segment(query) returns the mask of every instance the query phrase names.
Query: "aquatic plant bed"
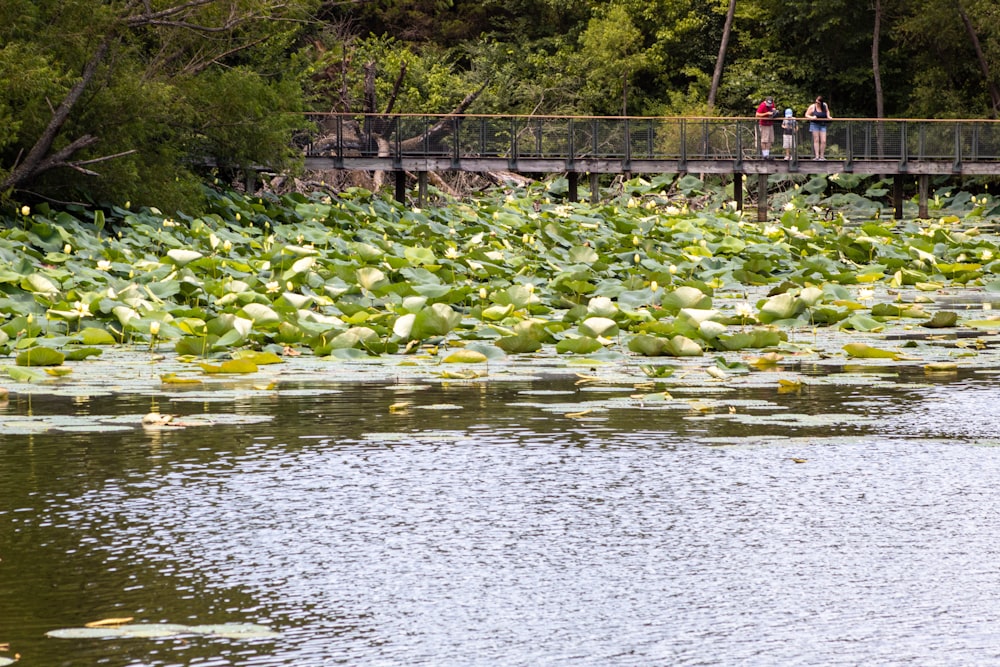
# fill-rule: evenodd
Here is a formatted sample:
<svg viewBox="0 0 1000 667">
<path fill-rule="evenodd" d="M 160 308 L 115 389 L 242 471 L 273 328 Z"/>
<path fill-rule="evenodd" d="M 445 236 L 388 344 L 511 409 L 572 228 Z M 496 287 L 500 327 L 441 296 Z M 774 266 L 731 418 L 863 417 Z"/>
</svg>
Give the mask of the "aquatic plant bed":
<svg viewBox="0 0 1000 667">
<path fill-rule="evenodd" d="M 156 392 L 172 395 L 276 391 L 342 381 L 491 381 L 549 373 L 575 373 L 607 383 L 638 384 L 683 376 L 688 384 L 769 381 L 792 389 L 845 365 L 919 365 L 931 374 L 994 366 L 1000 284 L 995 275 L 999 253 L 991 197 L 935 197 L 938 219 L 902 222 L 880 219 L 876 206 L 861 198 L 821 199 L 812 181 L 783 195 L 781 214 L 768 223 L 754 222 L 725 200 L 696 211 L 688 206 L 699 182 L 695 178 L 686 184 L 634 181 L 617 201 L 598 205 L 564 203 L 556 191 L 535 187 L 414 211 L 366 192 L 264 199 L 212 192 L 210 213 L 194 218 L 116 207 L 110 213 L 26 208 L 0 232 L 0 388 L 13 396 L 41 393 Z"/>
</svg>

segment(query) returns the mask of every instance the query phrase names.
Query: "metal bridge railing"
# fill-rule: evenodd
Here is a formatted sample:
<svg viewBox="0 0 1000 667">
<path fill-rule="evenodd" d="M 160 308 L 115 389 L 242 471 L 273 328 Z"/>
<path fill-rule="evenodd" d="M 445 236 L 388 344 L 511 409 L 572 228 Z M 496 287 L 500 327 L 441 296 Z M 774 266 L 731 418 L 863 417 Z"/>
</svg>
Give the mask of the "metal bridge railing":
<svg viewBox="0 0 1000 667">
<path fill-rule="evenodd" d="M 353 157 L 443 158 L 455 161 L 472 158 L 541 159 L 572 161 L 588 159 L 631 160 L 753 160 L 759 156 L 758 121 L 752 118 L 676 117 L 578 117 L 556 116 L 429 115 L 310 114 L 316 130 L 308 137 L 306 156 L 341 159 Z M 828 126 L 826 156 L 828 160 L 946 161 L 956 163 L 1000 161 L 1000 122 L 985 120 L 855 119 L 832 120 Z M 812 142 L 807 120 L 799 119 L 794 151 L 799 160 L 812 157 Z M 775 141 L 771 151 L 780 158 L 783 132 L 780 119 L 774 119 Z"/>
</svg>

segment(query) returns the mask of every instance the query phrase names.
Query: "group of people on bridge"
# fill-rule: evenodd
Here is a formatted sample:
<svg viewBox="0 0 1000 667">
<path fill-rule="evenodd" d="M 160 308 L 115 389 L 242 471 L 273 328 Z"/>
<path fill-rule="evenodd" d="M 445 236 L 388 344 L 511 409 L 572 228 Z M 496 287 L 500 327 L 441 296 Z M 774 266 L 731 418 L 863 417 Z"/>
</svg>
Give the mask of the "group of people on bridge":
<svg viewBox="0 0 1000 667">
<path fill-rule="evenodd" d="M 777 118 L 782 118 L 781 125 L 783 132 L 782 146 L 785 160 L 791 160 L 799 123 L 792 108 L 785 108 L 783 116 L 775 106 L 773 96 L 767 96 L 758 106 L 756 112 L 759 128 L 759 142 L 762 158 L 766 160 L 774 159 L 770 151 L 774 141 L 774 126 Z M 832 117 L 829 107 L 822 96 L 818 96 L 806 111 L 804 118 L 809 121 L 809 128 L 813 141 L 813 160 L 825 160 L 827 126 Z"/>
</svg>

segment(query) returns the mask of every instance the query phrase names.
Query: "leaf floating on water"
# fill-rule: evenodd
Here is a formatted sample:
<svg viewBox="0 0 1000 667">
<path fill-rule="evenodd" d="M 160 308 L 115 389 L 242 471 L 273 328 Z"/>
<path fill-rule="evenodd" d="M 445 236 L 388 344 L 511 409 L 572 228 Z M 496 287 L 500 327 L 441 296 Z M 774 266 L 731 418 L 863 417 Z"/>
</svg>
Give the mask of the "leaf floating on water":
<svg viewBox="0 0 1000 667">
<path fill-rule="evenodd" d="M 398 402 L 390 405 L 388 409 L 390 414 L 397 414 L 407 412 L 409 408 L 413 403 L 409 401 L 404 401 L 402 402 Z"/>
<path fill-rule="evenodd" d="M 19 366 L 60 366 L 65 360 L 65 355 L 59 351 L 46 347 L 33 347 L 23 351 L 17 355 L 15 363 Z"/>
<path fill-rule="evenodd" d="M 251 350 L 240 350 L 232 353 L 233 360 L 247 360 L 259 366 L 262 365 L 285 363 L 283 359 L 277 355 L 271 352 L 267 352 Z"/>
<path fill-rule="evenodd" d="M 59 377 L 65 376 L 71 374 L 73 369 L 65 366 L 59 366 L 55 367 L 48 367 L 44 368 L 45 373 L 52 376 Z"/>
<path fill-rule="evenodd" d="M 779 393 L 792 393 L 800 391 L 803 385 L 803 383 L 799 380 L 791 380 L 782 378 L 778 380 L 778 389 Z"/>
<path fill-rule="evenodd" d="M 791 460 L 795 463 L 799 464 L 804 463 L 808 461 L 808 459 L 792 457 Z"/>
<path fill-rule="evenodd" d="M 126 636 L 126 633 L 115 627 L 87 628 L 70 628 L 54 630 L 47 632 L 46 636 L 53 638 L 66 639 L 97 639 Z"/>
<path fill-rule="evenodd" d="M 589 409 L 581 411 L 570 413 L 565 413 L 564 416 L 568 418 L 572 418 L 574 419 L 583 417 L 592 412 L 594 410 Z"/>
<path fill-rule="evenodd" d="M 266 626 L 248 623 L 226 623 L 228 624 L 189 626 L 188 631 L 193 633 L 233 639 L 252 639 L 275 638 L 281 634 Z"/>
<path fill-rule="evenodd" d="M 772 352 L 764 354 L 752 360 L 750 364 L 760 369 L 772 368 L 785 358 L 781 354 Z"/>
<path fill-rule="evenodd" d="M 161 382 L 165 384 L 201 384 L 202 382 L 200 379 L 191 377 L 184 377 L 180 376 L 175 373 L 160 374 Z"/>
<path fill-rule="evenodd" d="M 206 374 L 245 374 L 257 372 L 258 368 L 257 364 L 248 359 L 235 359 L 226 361 L 218 365 L 203 363 L 198 364 Z"/>
<path fill-rule="evenodd" d="M 926 373 L 931 373 L 956 372 L 958 369 L 958 364 L 953 362 L 931 362 L 923 366 Z"/>
<path fill-rule="evenodd" d="M 484 372 L 472 370 L 465 371 L 446 371 L 435 374 L 442 379 L 450 379 L 465 380 L 478 378 L 487 375 Z"/>
<path fill-rule="evenodd" d="M 481 363 L 489 361 L 487 356 L 481 352 L 467 349 L 461 349 L 452 353 L 443 359 L 443 363 Z"/>
<path fill-rule="evenodd" d="M 850 357 L 863 358 L 880 358 L 897 360 L 902 356 L 897 352 L 879 349 L 863 343 L 848 343 L 842 347 Z"/>
<path fill-rule="evenodd" d="M 161 638 L 189 634 L 212 636 L 233 639 L 259 639 L 276 637 L 280 634 L 265 626 L 248 623 L 234 623 L 190 626 L 178 624 L 158 623 L 141 623 L 90 627 L 57 629 L 46 633 L 47 637 L 65 639 L 100 639 L 113 637 L 148 638 Z M 0 665 L 11 664 L 1 662 Z"/>
<path fill-rule="evenodd" d="M 591 383 L 597 383 L 602 381 L 601 377 L 579 374 L 579 373 L 575 375 L 579 378 L 575 383 L 577 385 L 581 385 Z"/>
<path fill-rule="evenodd" d="M 930 320 L 921 323 L 921 326 L 929 328 L 947 328 L 956 326 L 958 319 L 958 314 L 952 311 L 939 311 L 934 314 Z"/>
<path fill-rule="evenodd" d="M 92 622 L 86 623 L 84 627 L 89 628 L 94 628 L 123 625 L 134 620 L 134 617 L 120 617 L 116 618 L 107 618 Z"/>
</svg>

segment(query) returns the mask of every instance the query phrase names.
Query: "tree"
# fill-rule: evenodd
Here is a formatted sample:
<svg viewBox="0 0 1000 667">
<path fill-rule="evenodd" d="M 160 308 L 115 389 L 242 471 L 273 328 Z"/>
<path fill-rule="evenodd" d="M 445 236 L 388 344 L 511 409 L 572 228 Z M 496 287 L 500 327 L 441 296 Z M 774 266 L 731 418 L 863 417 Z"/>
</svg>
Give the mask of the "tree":
<svg viewBox="0 0 1000 667">
<path fill-rule="evenodd" d="M 0 193 L 53 199 L 96 198 L 126 192 L 136 201 L 162 204 L 191 197 L 194 165 L 212 163 L 226 167 L 248 167 L 253 163 L 288 165 L 293 158 L 290 139 L 295 124 L 284 112 L 300 109 L 301 98 L 294 77 L 281 76 L 272 55 L 287 52 L 309 19 L 315 0 L 175 0 L 169 1 L 119 0 L 97 3 L 86 0 L 7 0 L 0 11 L 0 72 L 16 75 L 0 86 L 0 116 L 10 120 L 0 138 Z M 24 79 L 39 85 L 25 89 Z"/>
<path fill-rule="evenodd" d="M 734 20 L 736 7 L 736 0 L 729 0 L 725 23 L 720 44 L 719 53 L 717 58 L 707 102 L 707 105 L 710 110 L 714 107 L 716 97 L 721 80 L 724 62 Z"/>
</svg>

